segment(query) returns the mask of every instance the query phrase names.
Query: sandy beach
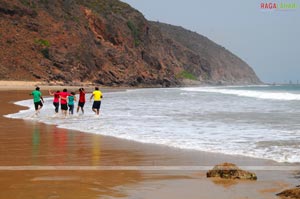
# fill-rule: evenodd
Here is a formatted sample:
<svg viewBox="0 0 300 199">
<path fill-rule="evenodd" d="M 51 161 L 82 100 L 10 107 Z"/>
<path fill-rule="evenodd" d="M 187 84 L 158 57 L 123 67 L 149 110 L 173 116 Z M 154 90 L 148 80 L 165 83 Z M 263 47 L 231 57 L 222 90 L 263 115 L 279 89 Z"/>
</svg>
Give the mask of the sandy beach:
<svg viewBox="0 0 300 199">
<path fill-rule="evenodd" d="M 183 150 L 159 145 L 145 144 L 104 136 L 57 128 L 56 126 L 16 119 L 9 119 L 2 116 L 25 108 L 13 104 L 13 102 L 25 99 L 30 99 L 29 91 L 34 89 L 35 83 L 25 84 L 13 84 L 8 82 L 6 86 L 2 81 L 0 85 L 1 96 L 0 100 L 2 105 L 0 123 L 0 166 L 11 166 L 11 168 L 24 168 L 19 170 L 0 169 L 0 198 L 40 199 L 45 198 L 62 198 L 66 199 L 81 198 L 141 198 L 145 199 L 160 198 L 180 199 L 185 197 L 190 199 L 203 198 L 209 199 L 218 198 L 242 199 L 246 198 L 256 199 L 277 198 L 275 194 L 285 189 L 295 187 L 300 181 L 294 177 L 293 171 L 254 170 L 258 177 L 258 181 L 245 181 L 206 179 L 206 169 L 191 169 L 196 167 L 203 168 L 225 162 L 231 162 L 241 166 L 266 166 L 285 166 L 276 162 L 239 156 L 232 156 L 188 150 Z M 65 169 L 28 169 L 28 166 L 39 166 L 43 168 L 49 166 L 60 166 Z M 73 169 L 68 169 L 69 166 L 83 166 L 82 169 L 86 166 L 98 166 L 95 170 Z M 41 90 L 45 92 L 51 87 L 41 86 Z"/>
</svg>

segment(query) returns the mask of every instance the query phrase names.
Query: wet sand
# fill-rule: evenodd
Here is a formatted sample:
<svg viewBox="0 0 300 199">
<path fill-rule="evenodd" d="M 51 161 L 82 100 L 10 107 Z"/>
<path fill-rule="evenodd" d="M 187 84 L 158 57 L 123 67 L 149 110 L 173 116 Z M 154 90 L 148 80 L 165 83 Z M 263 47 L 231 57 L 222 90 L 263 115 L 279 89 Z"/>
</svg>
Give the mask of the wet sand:
<svg viewBox="0 0 300 199">
<path fill-rule="evenodd" d="M 16 112 L 25 107 L 20 107 L 13 104 L 14 101 L 29 99 L 28 91 L 23 89 L 11 91 L 5 89 L 0 91 L 2 107 L 0 111 L 0 166 L 105 166 L 105 168 L 96 170 L 63 170 L 59 169 L 45 170 L 0 170 L 0 198 L 30 199 L 37 198 L 62 198 L 66 199 L 83 198 L 91 199 L 96 198 L 150 198 L 166 198 L 179 199 L 186 198 L 193 199 L 204 198 L 208 199 L 219 198 L 237 199 L 248 198 L 276 198 L 275 194 L 286 188 L 294 187 L 299 181 L 293 177 L 293 171 L 254 171 L 258 176 L 258 181 L 229 181 L 214 179 L 206 179 L 205 170 L 181 170 L 173 166 L 209 166 L 225 162 L 231 162 L 241 166 L 259 166 L 282 165 L 269 161 L 238 156 L 232 156 L 177 149 L 158 145 L 144 144 L 114 138 L 58 128 L 40 123 L 14 119 L 9 119 L 2 116 L 3 115 Z M 148 170 L 143 167 L 139 170 L 139 166 L 166 166 L 161 170 L 156 170 L 152 167 Z M 115 166 L 113 170 L 106 169 Z"/>
</svg>

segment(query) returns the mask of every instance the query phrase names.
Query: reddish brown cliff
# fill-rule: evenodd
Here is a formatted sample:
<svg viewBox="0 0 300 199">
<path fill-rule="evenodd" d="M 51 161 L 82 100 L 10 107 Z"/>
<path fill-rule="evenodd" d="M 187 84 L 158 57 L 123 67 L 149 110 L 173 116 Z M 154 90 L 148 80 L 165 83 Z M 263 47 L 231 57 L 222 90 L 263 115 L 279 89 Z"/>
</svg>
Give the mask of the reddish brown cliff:
<svg viewBox="0 0 300 199">
<path fill-rule="evenodd" d="M 116 85 L 129 85 L 133 86 L 146 85 L 174 86 L 181 84 L 183 78 L 196 79 L 203 83 L 224 83 L 229 84 L 256 83 L 260 82 L 251 68 L 239 59 L 219 46 L 210 41 L 204 45 L 215 45 L 214 49 L 219 49 L 219 56 L 215 57 L 208 52 L 199 54 L 197 50 L 184 45 L 159 25 L 146 20 L 143 15 L 126 4 L 116 0 L 57 0 L 53 1 L 47 0 L 0 0 L 0 80 L 38 80 L 42 81 L 71 83 L 90 82 L 111 86 Z M 201 41 L 197 45 L 202 46 Z"/>
</svg>

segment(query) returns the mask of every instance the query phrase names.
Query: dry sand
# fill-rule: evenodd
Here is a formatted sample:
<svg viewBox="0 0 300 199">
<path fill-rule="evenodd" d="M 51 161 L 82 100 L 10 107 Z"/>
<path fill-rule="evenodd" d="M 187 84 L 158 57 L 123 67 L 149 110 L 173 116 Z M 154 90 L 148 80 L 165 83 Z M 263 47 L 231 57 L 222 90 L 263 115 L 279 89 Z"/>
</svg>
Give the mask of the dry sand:
<svg viewBox="0 0 300 199">
<path fill-rule="evenodd" d="M 107 166 L 113 166 L 113 170 L 59 170 L 24 170 L 16 171 L 0 170 L 0 198 L 29 199 L 61 198 L 65 199 L 84 198 L 88 199 L 99 198 L 170 199 L 180 199 L 184 198 L 193 199 L 203 198 L 208 199 L 220 198 L 225 199 L 258 199 L 277 198 L 275 194 L 286 188 L 294 187 L 299 181 L 293 177 L 292 171 L 254 171 L 258 176 L 258 181 L 230 181 L 214 179 L 207 179 L 205 176 L 206 170 L 176 170 L 173 166 L 209 166 L 224 162 L 231 162 L 238 165 L 251 166 L 262 166 L 279 165 L 274 162 L 237 156 L 228 156 L 220 154 L 207 153 L 177 149 L 158 145 L 144 144 L 103 136 L 57 128 L 53 126 L 39 123 L 1 117 L 0 122 L 0 166 Z M 10 84 L 0 92 L 0 100 L 2 107 L 0 111 L 1 115 L 16 112 L 23 108 L 12 104 L 16 101 L 30 98 L 27 91 L 36 85 L 14 85 Z M 137 166 L 165 166 L 164 170 L 153 170 L 153 167 L 148 170 L 144 167 L 140 168 Z M 136 165 L 136 169 L 128 170 L 124 166 L 131 169 Z M 169 165 L 172 169 L 168 170 Z"/>
<path fill-rule="evenodd" d="M 0 90 L 12 90 L 10 89 L 17 90 L 31 90 L 38 86 L 44 90 L 49 90 L 49 89 L 53 90 L 60 89 L 60 90 L 64 88 L 77 90 L 79 88 L 84 86 L 85 88 L 92 89 L 94 85 L 90 83 L 82 83 L 84 84 L 74 86 L 64 85 L 61 83 L 53 84 L 49 84 L 45 82 L 24 81 L 2 81 L 4 80 L 0 81 Z"/>
</svg>

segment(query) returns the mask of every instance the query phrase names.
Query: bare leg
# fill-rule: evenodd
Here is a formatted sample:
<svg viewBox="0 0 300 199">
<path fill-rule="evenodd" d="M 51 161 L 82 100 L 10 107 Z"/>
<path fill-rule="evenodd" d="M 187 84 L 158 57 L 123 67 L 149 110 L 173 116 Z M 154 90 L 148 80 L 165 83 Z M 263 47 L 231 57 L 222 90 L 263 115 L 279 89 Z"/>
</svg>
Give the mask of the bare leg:
<svg viewBox="0 0 300 199">
<path fill-rule="evenodd" d="M 38 115 L 39 114 L 41 109 L 42 109 L 42 106 L 39 105 L 38 108 L 39 109 L 37 109 L 35 114 Z"/>
<path fill-rule="evenodd" d="M 62 110 L 63 115 L 66 117 L 67 115 L 67 110 Z"/>
</svg>

